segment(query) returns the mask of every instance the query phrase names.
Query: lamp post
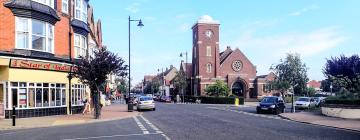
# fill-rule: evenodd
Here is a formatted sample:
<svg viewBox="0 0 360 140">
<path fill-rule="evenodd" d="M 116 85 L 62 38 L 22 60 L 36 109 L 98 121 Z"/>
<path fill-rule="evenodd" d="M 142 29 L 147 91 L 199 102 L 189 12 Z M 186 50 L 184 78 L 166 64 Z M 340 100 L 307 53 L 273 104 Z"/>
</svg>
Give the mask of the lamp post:
<svg viewBox="0 0 360 140">
<path fill-rule="evenodd" d="M 185 53 L 180 53 L 180 57 L 183 57 L 183 54 L 185 54 L 186 59 L 185 62 L 185 68 L 187 71 L 187 66 L 188 54 L 186 51 Z M 184 93 L 182 88 L 183 102 L 184 103 L 185 98 L 184 97 Z M 187 79 L 186 77 L 185 83 L 186 86 L 187 84 Z M 184 75 L 186 76 L 186 74 Z"/>
<path fill-rule="evenodd" d="M 142 27 L 144 26 L 141 20 L 142 19 L 136 20 L 131 19 L 130 15 L 128 18 L 128 29 L 129 33 L 128 31 L 129 39 L 128 37 L 129 41 L 128 39 L 129 47 L 128 45 L 129 49 L 129 59 L 128 57 L 129 61 L 129 75 L 128 79 L 129 77 L 128 85 L 129 83 L 128 87 L 129 85 L 128 89 L 129 87 L 128 91 L 128 111 L 131 112 L 133 111 L 133 104 L 129 102 L 130 101 L 130 97 L 131 81 L 131 64 L 130 61 L 131 63 L 130 59 L 131 60 L 130 56 L 131 58 L 130 53 L 131 52 L 130 49 L 131 43 L 130 39 L 131 41 L 130 36 L 131 38 L 130 31 L 131 27 L 130 25 L 132 24 L 129 24 L 133 21 L 137 21 L 138 23 L 138 25 L 136 26 Z"/>
</svg>

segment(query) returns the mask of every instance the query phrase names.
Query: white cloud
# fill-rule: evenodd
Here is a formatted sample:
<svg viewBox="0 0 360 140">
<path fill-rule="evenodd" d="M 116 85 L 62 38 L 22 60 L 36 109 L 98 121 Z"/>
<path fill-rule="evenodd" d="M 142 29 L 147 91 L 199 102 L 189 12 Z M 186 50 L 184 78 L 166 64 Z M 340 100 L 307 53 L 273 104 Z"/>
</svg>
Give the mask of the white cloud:
<svg viewBox="0 0 360 140">
<path fill-rule="evenodd" d="M 138 3 L 134 3 L 130 4 L 127 8 L 124 9 L 126 10 L 133 13 L 136 13 L 140 10 L 139 7 L 140 4 Z"/>
<path fill-rule="evenodd" d="M 306 7 L 297 11 L 293 12 L 288 15 L 293 16 L 299 16 L 305 13 L 306 12 L 313 10 L 315 10 L 319 8 L 320 7 L 316 5 L 313 5 Z"/>
<path fill-rule="evenodd" d="M 178 27 L 181 32 L 185 32 L 191 30 L 191 25 L 188 23 L 183 23 Z"/>
</svg>

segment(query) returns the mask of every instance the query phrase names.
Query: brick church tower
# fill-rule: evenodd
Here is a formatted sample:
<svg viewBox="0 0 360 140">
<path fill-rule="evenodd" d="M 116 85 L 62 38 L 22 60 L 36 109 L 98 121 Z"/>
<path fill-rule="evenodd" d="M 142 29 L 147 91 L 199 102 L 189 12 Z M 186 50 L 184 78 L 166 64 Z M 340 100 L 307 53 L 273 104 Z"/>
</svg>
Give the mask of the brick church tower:
<svg viewBox="0 0 360 140">
<path fill-rule="evenodd" d="M 193 65 L 193 74 L 194 80 L 193 78 L 194 86 L 193 91 L 194 95 L 203 95 L 203 92 L 206 87 L 207 86 L 214 83 L 217 78 L 219 78 L 220 74 L 219 69 L 220 65 L 219 48 L 219 22 L 215 21 L 209 16 L 206 15 L 199 18 L 199 19 L 192 28 L 193 32 L 193 57 L 192 61 Z"/>
</svg>

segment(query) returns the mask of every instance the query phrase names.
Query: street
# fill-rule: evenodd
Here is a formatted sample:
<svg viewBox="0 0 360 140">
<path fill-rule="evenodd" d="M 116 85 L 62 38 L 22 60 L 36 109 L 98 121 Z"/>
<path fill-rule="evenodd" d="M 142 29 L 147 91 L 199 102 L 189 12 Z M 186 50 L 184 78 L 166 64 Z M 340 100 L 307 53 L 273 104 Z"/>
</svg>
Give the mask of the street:
<svg viewBox="0 0 360 140">
<path fill-rule="evenodd" d="M 360 133 L 352 131 L 331 128 L 294 122 L 282 119 L 276 115 L 266 114 L 256 114 L 252 113 L 250 108 L 246 108 L 228 107 L 224 105 L 174 104 L 157 103 L 157 107 L 156 111 L 144 111 L 142 115 L 135 117 L 114 121 L 100 122 L 81 125 L 63 126 L 20 130 L 4 131 L 0 131 L 0 140 L 19 140 L 23 139 L 30 140 L 46 140 L 50 139 L 63 140 L 98 139 L 115 140 L 119 139 L 152 140 L 166 139 L 183 140 L 204 140 L 209 139 L 213 140 L 222 139 L 230 140 L 234 139 L 248 139 L 252 140 L 265 139 L 305 139 L 303 140 L 318 139 L 330 140 L 332 139 L 351 140 L 360 139 Z"/>
</svg>

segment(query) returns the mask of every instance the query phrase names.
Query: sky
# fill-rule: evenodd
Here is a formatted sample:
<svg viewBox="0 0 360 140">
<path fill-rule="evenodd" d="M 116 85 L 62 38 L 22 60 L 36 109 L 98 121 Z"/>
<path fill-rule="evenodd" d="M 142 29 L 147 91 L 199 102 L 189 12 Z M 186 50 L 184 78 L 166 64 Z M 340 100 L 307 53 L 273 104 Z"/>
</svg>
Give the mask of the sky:
<svg viewBox="0 0 360 140">
<path fill-rule="evenodd" d="M 327 60 L 333 56 L 339 56 L 343 54 L 347 56 L 360 53 L 360 0 L 289 0 L 285 1 L 273 0 L 224 0 L 220 1 L 206 0 L 91 0 L 90 4 L 94 7 L 94 18 L 102 20 L 103 42 L 111 52 L 116 53 L 128 62 L 128 17 L 142 20 L 145 26 L 141 28 L 137 27 L 137 22 L 131 22 L 131 69 L 132 85 L 141 81 L 144 75 L 155 74 L 171 65 L 179 68 L 181 60 L 185 60 L 179 56 L 181 52 L 189 52 L 188 60 L 191 61 L 192 39 L 192 25 L 203 15 L 208 15 L 220 22 L 220 51 L 225 50 L 226 46 L 231 46 L 232 49 L 239 48 L 257 68 L 257 75 L 268 74 L 271 66 L 279 63 L 281 58 L 285 57 L 287 53 L 298 53 L 308 68 L 308 76 L 310 80 L 320 80 L 325 79 L 322 70 Z"/>
</svg>

